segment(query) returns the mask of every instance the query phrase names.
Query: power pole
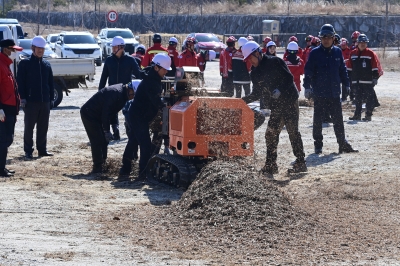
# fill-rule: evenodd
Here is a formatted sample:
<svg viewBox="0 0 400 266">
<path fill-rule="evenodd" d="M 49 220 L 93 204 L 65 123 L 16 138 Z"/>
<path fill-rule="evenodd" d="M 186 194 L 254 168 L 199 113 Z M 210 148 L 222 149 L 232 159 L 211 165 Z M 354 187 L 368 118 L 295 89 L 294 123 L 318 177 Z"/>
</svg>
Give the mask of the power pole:
<svg viewBox="0 0 400 266">
<path fill-rule="evenodd" d="M 38 4 L 37 19 L 37 31 L 36 35 L 39 35 L 40 33 L 40 28 L 39 30 L 40 22 L 40 0 L 38 0 Z M 3 1 L 4 3 L 4 0 Z"/>
<path fill-rule="evenodd" d="M 384 60 L 385 57 L 385 53 L 387 41 L 386 39 L 387 37 L 387 32 L 388 16 L 388 0 L 386 0 L 386 10 L 385 23 L 384 38 L 384 42 L 383 55 L 382 55 Z"/>
</svg>

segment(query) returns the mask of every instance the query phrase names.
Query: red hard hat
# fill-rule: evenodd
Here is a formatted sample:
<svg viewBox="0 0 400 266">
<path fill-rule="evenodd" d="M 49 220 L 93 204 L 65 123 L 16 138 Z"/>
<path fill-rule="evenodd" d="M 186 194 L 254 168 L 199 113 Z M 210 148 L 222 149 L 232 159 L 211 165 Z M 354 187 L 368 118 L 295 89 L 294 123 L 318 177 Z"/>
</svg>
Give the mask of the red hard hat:
<svg viewBox="0 0 400 266">
<path fill-rule="evenodd" d="M 348 40 L 345 38 L 341 38 L 340 42 L 343 43 L 344 41 L 347 45 L 348 44 Z"/>
<path fill-rule="evenodd" d="M 195 44 L 196 43 L 196 39 L 193 37 L 189 37 L 186 39 L 186 43 L 191 42 Z"/>
<path fill-rule="evenodd" d="M 267 36 L 267 37 L 264 38 L 263 42 L 266 44 L 271 41 L 273 40 L 271 38 Z"/>
<path fill-rule="evenodd" d="M 237 41 L 235 37 L 234 36 L 230 36 L 227 40 L 226 42 L 228 43 L 229 42 L 236 42 Z"/>
<path fill-rule="evenodd" d="M 289 42 L 295 41 L 293 42 L 298 42 L 298 40 L 296 36 L 292 36 L 289 38 Z"/>
<path fill-rule="evenodd" d="M 321 40 L 317 37 L 313 37 L 312 41 L 310 42 L 313 44 L 317 44 L 321 42 Z"/>
<path fill-rule="evenodd" d="M 312 38 L 315 36 L 309 35 L 305 38 L 306 43 L 308 41 L 312 41 Z"/>
<path fill-rule="evenodd" d="M 356 31 L 354 31 L 351 36 L 352 39 L 357 38 L 358 38 L 358 37 L 360 34 L 360 32 Z"/>
</svg>

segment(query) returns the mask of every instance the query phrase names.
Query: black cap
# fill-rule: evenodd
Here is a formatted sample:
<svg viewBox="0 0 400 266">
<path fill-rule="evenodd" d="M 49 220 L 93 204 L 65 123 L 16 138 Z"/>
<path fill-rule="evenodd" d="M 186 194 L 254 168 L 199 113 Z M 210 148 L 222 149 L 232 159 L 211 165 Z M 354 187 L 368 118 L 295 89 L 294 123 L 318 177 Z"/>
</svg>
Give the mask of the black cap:
<svg viewBox="0 0 400 266">
<path fill-rule="evenodd" d="M 154 34 L 152 39 L 154 43 L 161 43 L 162 39 L 160 34 L 156 33 Z"/>
<path fill-rule="evenodd" d="M 23 48 L 16 45 L 13 39 L 4 39 L 0 41 L 0 47 L 11 48 L 12 48 L 18 51 L 22 51 L 23 49 Z"/>
</svg>

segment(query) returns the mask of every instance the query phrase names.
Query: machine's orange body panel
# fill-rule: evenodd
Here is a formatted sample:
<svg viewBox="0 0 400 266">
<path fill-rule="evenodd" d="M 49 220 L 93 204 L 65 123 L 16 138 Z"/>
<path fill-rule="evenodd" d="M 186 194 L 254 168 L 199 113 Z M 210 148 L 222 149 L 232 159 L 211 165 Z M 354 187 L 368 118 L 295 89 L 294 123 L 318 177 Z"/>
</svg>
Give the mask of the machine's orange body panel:
<svg viewBox="0 0 400 266">
<path fill-rule="evenodd" d="M 252 156 L 254 148 L 254 113 L 242 99 L 221 97 L 201 97 L 185 96 L 171 107 L 169 117 L 169 128 L 170 146 L 176 148 L 176 152 L 180 155 L 185 156 L 200 156 L 204 157 L 220 155 L 229 156 Z"/>
</svg>

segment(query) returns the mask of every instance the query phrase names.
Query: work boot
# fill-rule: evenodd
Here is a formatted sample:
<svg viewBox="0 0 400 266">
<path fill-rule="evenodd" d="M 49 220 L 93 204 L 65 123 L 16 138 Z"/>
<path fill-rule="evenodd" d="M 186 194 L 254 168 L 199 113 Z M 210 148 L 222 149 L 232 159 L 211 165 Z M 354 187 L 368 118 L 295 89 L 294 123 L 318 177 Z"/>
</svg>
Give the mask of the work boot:
<svg viewBox="0 0 400 266">
<path fill-rule="evenodd" d="M 322 154 L 322 148 L 315 147 L 315 154 Z"/>
<path fill-rule="evenodd" d="M 9 172 L 5 169 L 1 170 L 0 171 L 0 176 L 3 177 L 12 177 L 13 175 L 13 174 Z"/>
<path fill-rule="evenodd" d="M 370 115 L 366 115 L 365 118 L 362 118 L 363 121 L 371 121 L 372 120 L 372 116 Z"/>
<path fill-rule="evenodd" d="M 15 174 L 15 170 L 11 170 L 11 169 L 4 168 L 6 171 L 12 174 Z"/>
<path fill-rule="evenodd" d="M 276 163 L 277 162 L 266 162 L 264 166 L 261 170 L 262 173 L 265 174 L 269 174 L 271 175 L 276 174 L 280 171 L 278 171 L 278 167 Z"/>
<path fill-rule="evenodd" d="M 361 116 L 357 116 L 355 115 L 351 117 L 349 117 L 349 120 L 361 120 Z"/>
<path fill-rule="evenodd" d="M 100 165 L 101 166 L 96 166 L 94 165 L 90 174 L 99 174 L 103 172 L 102 166 Z"/>
<path fill-rule="evenodd" d="M 298 158 L 294 163 L 292 167 L 293 168 L 288 169 L 288 173 L 296 173 L 307 172 L 306 160 L 305 162 L 304 158 L 302 159 L 301 159 Z"/>
<path fill-rule="evenodd" d="M 354 153 L 359 152 L 358 150 L 354 150 L 350 144 L 349 143 L 345 143 L 345 144 L 339 146 L 339 151 L 340 155 L 342 153 Z"/>
</svg>

